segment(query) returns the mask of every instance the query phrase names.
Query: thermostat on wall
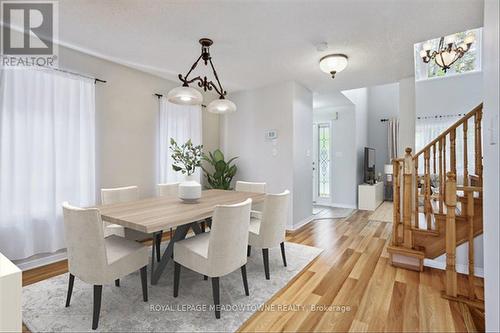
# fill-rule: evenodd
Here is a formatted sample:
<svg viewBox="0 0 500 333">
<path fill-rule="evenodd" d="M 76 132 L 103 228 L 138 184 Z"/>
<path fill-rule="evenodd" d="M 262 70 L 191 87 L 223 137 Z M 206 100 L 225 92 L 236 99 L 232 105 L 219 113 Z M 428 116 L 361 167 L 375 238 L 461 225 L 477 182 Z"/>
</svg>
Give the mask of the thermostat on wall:
<svg viewBox="0 0 500 333">
<path fill-rule="evenodd" d="M 277 134 L 277 130 L 273 129 L 269 129 L 271 130 L 265 130 L 265 140 L 267 141 L 271 141 L 276 140 L 278 136 Z"/>
</svg>

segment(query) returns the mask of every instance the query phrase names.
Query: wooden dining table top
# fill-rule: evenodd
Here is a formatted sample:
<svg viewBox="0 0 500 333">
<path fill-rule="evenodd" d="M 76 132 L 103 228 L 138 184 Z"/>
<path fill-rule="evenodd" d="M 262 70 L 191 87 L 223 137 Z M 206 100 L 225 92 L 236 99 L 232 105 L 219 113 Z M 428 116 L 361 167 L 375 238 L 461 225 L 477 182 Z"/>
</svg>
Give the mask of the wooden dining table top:
<svg viewBox="0 0 500 333">
<path fill-rule="evenodd" d="M 128 228 L 147 233 L 152 233 L 177 227 L 177 226 L 211 217 L 217 205 L 229 205 L 239 203 L 249 198 L 254 202 L 258 203 L 263 201 L 265 197 L 264 193 L 245 192 L 213 189 L 202 191 L 202 196 L 196 203 L 185 203 L 176 196 L 153 197 L 134 201 L 105 205 L 96 206 L 99 210 L 104 221 L 123 226 Z"/>
</svg>

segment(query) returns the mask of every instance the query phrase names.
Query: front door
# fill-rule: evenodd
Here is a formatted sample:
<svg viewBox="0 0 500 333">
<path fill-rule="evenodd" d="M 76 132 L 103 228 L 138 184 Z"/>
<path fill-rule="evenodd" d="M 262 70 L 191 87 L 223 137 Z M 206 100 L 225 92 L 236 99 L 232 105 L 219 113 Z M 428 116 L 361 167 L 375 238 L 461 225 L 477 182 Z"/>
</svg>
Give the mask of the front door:
<svg viewBox="0 0 500 333">
<path fill-rule="evenodd" d="M 317 204 L 329 204 L 332 202 L 331 193 L 331 153 L 332 149 L 331 138 L 331 122 L 324 122 L 322 123 L 315 123 L 313 129 L 313 177 L 313 202 Z"/>
</svg>

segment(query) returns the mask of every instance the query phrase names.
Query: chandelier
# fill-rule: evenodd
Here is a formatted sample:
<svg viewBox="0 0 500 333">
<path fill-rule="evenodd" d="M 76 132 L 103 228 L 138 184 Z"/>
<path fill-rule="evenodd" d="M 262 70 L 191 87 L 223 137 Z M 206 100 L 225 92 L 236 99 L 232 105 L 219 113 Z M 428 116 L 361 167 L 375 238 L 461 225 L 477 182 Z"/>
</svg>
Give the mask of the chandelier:
<svg viewBox="0 0 500 333">
<path fill-rule="evenodd" d="M 227 92 L 223 89 L 212 61 L 210 53 L 210 47 L 213 43 L 212 39 L 203 38 L 198 41 L 201 45 L 201 54 L 196 61 L 195 61 L 186 75 L 179 74 L 177 78 L 182 82 L 182 86 L 172 89 L 167 95 L 167 100 L 172 103 L 184 105 L 201 105 L 203 98 L 202 94 L 196 89 L 188 85 L 196 83 L 199 88 L 203 88 L 204 91 L 214 91 L 219 95 L 219 99 L 217 99 L 208 104 L 207 111 L 214 113 L 222 114 L 236 111 L 236 105 L 231 101 L 225 98 Z M 189 78 L 190 75 L 202 59 L 205 66 L 210 65 L 211 68 L 216 81 L 216 83 L 208 80 L 206 76 L 203 77 L 199 76 Z"/>
<path fill-rule="evenodd" d="M 420 52 L 420 55 L 424 63 L 428 63 L 433 59 L 437 65 L 442 68 L 445 73 L 450 69 L 452 65 L 464 55 L 470 48 L 475 39 L 474 35 L 471 34 L 466 36 L 463 42 L 458 45 L 455 35 L 440 38 L 438 49 L 431 52 L 432 48 L 432 44 L 428 42 L 423 44 L 423 48 Z"/>
</svg>

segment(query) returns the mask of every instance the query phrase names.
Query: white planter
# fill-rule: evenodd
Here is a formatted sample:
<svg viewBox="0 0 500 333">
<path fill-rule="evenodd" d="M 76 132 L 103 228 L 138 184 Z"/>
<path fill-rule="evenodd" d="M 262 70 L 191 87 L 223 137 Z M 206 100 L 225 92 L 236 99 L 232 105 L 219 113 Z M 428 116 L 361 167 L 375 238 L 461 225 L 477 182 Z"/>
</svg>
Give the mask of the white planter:
<svg viewBox="0 0 500 333">
<path fill-rule="evenodd" d="M 195 202 L 199 199 L 201 198 L 201 186 L 198 182 L 193 179 L 195 179 L 193 175 L 186 177 L 186 181 L 183 182 L 179 184 L 178 189 L 178 197 L 182 200 L 189 203 L 191 202 Z"/>
</svg>

